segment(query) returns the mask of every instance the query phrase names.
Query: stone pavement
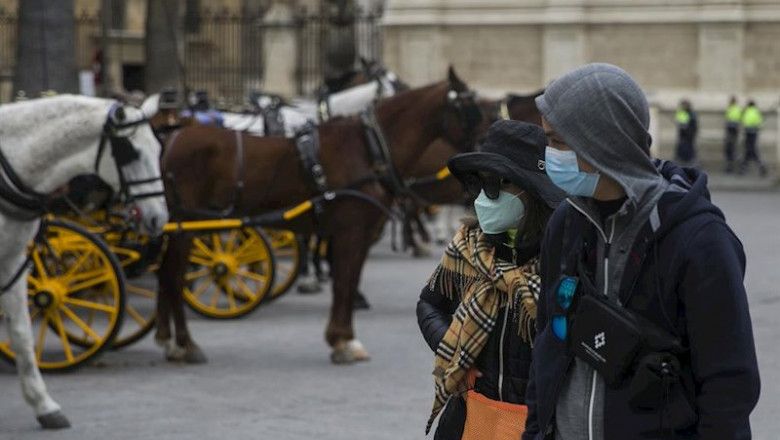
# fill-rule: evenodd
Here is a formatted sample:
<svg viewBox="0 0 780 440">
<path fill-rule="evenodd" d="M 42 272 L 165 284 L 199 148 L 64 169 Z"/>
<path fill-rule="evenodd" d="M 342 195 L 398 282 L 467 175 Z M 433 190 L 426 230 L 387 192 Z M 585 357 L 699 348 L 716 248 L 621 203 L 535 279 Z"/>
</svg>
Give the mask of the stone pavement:
<svg viewBox="0 0 780 440">
<path fill-rule="evenodd" d="M 97 364 L 71 373 L 46 376 L 47 385 L 75 425 L 70 430 L 58 432 L 40 432 L 30 409 L 24 404 L 13 369 L 0 365 L 0 440 L 181 439 L 266 439 L 283 440 L 422 439 L 424 425 L 432 403 L 431 354 L 419 335 L 414 312 L 418 292 L 437 261 L 437 257 L 417 260 L 391 252 L 386 241 L 373 250 L 361 285 L 375 308 L 357 314 L 356 331 L 374 357 L 369 363 L 344 367 L 331 366 L 323 337 L 330 295 L 304 296 L 293 294 L 243 320 L 216 322 L 192 316 L 192 333 L 211 360 L 204 366 L 171 365 L 162 361 L 162 354 L 149 338 L 122 351 L 106 353 Z M 754 439 L 775 440 L 780 427 L 780 345 L 780 223 L 780 193 L 715 192 L 714 199 L 721 206 L 748 250 L 747 280 L 763 382 L 762 399 L 753 417 Z"/>
</svg>

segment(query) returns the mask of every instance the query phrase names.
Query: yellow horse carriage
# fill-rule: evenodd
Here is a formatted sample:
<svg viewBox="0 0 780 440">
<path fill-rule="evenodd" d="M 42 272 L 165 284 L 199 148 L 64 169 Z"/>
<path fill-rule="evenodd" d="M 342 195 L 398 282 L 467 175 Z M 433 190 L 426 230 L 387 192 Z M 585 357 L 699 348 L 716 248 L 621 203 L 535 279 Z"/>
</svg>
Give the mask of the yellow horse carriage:
<svg viewBox="0 0 780 440">
<path fill-rule="evenodd" d="M 29 259 L 32 269 L 28 281 L 29 308 L 36 337 L 36 356 L 41 370 L 69 370 L 84 364 L 108 348 L 121 348 L 141 339 L 155 326 L 157 283 L 155 272 L 167 235 L 155 238 L 138 234 L 127 216 L 111 210 L 100 209 L 86 214 L 76 208 L 66 215 L 46 217 L 41 224 L 41 230 L 29 249 Z M 267 230 L 246 224 L 246 219 L 218 219 L 167 224 L 164 229 L 167 234 L 185 231 L 194 233 L 184 298 L 193 310 L 206 317 L 222 319 L 241 317 L 288 291 L 297 277 L 301 255 L 299 241 L 291 231 Z M 14 354 L 5 338 L 0 338 L 0 356 L 13 361 Z"/>
</svg>

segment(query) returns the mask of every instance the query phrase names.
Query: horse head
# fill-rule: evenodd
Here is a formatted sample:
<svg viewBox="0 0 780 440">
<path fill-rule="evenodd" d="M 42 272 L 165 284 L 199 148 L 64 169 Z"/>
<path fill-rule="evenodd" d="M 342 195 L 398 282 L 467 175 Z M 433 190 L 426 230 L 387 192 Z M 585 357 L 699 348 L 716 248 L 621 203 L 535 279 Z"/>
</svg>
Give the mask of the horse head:
<svg viewBox="0 0 780 440">
<path fill-rule="evenodd" d="M 442 124 L 444 139 L 461 151 L 469 151 L 473 149 L 477 140 L 487 128 L 481 107 L 476 94 L 466 83 L 459 78 L 453 67 L 449 67 L 448 75 L 445 108 L 442 118 Z"/>
<path fill-rule="evenodd" d="M 104 127 L 103 137 L 100 142 L 96 163 L 96 172 L 115 192 L 121 195 L 122 201 L 127 205 L 131 220 L 136 221 L 143 231 L 153 235 L 160 235 L 163 226 L 168 220 L 168 213 L 163 194 L 163 185 L 160 176 L 160 164 L 161 146 L 151 128 L 149 121 L 141 109 L 115 103 L 110 109 Z M 108 157 L 114 159 L 109 162 Z"/>
</svg>

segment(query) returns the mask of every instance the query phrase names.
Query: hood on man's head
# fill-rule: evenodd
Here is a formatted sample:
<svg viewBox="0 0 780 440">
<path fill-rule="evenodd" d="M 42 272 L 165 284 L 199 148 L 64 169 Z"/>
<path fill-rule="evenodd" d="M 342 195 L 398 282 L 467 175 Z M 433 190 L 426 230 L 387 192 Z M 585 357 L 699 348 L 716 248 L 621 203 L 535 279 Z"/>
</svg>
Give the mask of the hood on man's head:
<svg viewBox="0 0 780 440">
<path fill-rule="evenodd" d="M 657 184 L 660 177 L 649 156 L 651 137 L 649 133 L 649 107 L 644 92 L 628 73 L 616 66 L 603 63 L 595 63 L 580 67 L 562 76 L 550 84 L 542 95 L 536 98 L 536 104 L 545 120 L 576 154 L 592 165 L 599 171 L 617 181 L 624 189 L 630 199 L 636 201 L 642 198 L 649 188 Z"/>
</svg>

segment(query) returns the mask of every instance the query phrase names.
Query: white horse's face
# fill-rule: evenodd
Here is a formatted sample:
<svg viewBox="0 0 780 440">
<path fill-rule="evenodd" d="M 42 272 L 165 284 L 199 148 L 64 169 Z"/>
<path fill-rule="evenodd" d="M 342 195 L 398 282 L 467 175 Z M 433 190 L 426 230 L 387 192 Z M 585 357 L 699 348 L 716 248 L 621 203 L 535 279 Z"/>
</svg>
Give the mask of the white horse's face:
<svg viewBox="0 0 780 440">
<path fill-rule="evenodd" d="M 163 194 L 163 184 L 161 178 L 160 163 L 161 147 L 148 123 L 141 123 L 125 128 L 119 128 L 113 133 L 118 146 L 111 146 L 111 140 L 106 140 L 105 152 L 99 165 L 98 175 L 117 192 L 126 191 L 128 209 L 143 231 L 154 236 L 161 234 L 163 226 L 168 222 L 169 215 Z M 118 126 L 145 119 L 143 112 L 139 109 L 123 105 L 112 110 L 109 120 Z"/>
</svg>

